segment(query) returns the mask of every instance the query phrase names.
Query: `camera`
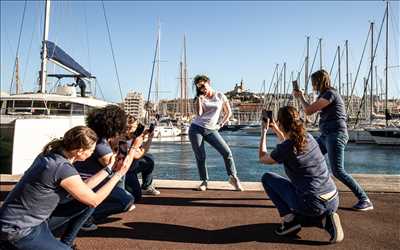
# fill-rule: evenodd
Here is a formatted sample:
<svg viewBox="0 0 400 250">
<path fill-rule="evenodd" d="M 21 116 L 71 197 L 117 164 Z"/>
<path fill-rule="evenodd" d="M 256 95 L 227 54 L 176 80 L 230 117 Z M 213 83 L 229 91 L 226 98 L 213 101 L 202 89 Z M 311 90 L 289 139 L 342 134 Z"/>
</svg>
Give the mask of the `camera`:
<svg viewBox="0 0 400 250">
<path fill-rule="evenodd" d="M 267 120 L 269 119 L 270 121 L 273 120 L 273 112 L 270 110 L 263 109 L 262 112 L 262 120 L 265 122 L 269 121 Z"/>
<path fill-rule="evenodd" d="M 297 80 L 293 80 L 295 81 L 292 81 L 293 90 L 298 91 L 300 90 Z"/>
</svg>

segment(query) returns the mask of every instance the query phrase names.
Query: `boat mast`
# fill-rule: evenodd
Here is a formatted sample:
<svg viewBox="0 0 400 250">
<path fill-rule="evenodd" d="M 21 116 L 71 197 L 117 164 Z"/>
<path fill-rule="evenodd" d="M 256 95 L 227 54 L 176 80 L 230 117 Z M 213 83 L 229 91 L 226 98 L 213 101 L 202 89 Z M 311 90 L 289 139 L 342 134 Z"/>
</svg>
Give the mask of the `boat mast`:
<svg viewBox="0 0 400 250">
<path fill-rule="evenodd" d="M 373 68 L 374 54 L 374 50 L 373 45 L 374 39 L 373 33 L 374 35 L 374 22 L 371 22 L 371 59 L 370 68 L 371 74 L 370 85 L 370 113 L 369 117 L 370 123 L 372 123 L 373 107 L 373 100 L 374 102 L 373 93 Z"/>
<path fill-rule="evenodd" d="M 388 31 L 389 27 L 388 24 L 389 18 L 388 20 L 389 5 L 389 1 L 387 0 L 386 3 L 386 43 L 385 62 L 385 112 L 386 128 L 388 125 L 388 117 L 389 113 L 388 108 L 388 68 Z"/>
<path fill-rule="evenodd" d="M 346 95 L 347 99 L 346 97 L 346 103 L 349 97 L 349 78 L 348 61 L 348 40 L 345 41 L 346 57 Z"/>
<path fill-rule="evenodd" d="M 340 44 L 337 49 L 338 51 L 338 85 L 339 95 L 342 95 L 341 76 L 341 53 Z"/>
<path fill-rule="evenodd" d="M 184 104 L 184 108 L 183 113 L 187 118 L 188 116 L 188 104 L 187 99 L 188 101 L 188 95 L 187 90 L 188 90 L 187 86 L 188 76 L 187 68 L 186 53 L 186 36 L 184 33 L 184 40 L 183 63 L 183 84 Z"/>
<path fill-rule="evenodd" d="M 15 74 L 16 88 L 16 94 L 19 94 L 20 92 L 21 87 L 20 83 L 19 70 L 19 58 L 17 55 L 16 60 Z"/>
<path fill-rule="evenodd" d="M 49 28 L 50 8 L 50 0 L 46 0 L 45 3 L 45 8 L 44 27 L 43 36 L 42 47 L 42 51 L 41 55 L 42 55 L 41 61 L 40 80 L 40 91 L 41 93 L 45 93 L 46 89 L 47 67 L 47 49 L 46 42 L 48 39 Z"/>
<path fill-rule="evenodd" d="M 320 56 L 320 69 L 322 70 L 323 69 L 322 54 L 322 38 L 320 38 L 319 41 Z"/>
<path fill-rule="evenodd" d="M 155 97 L 156 113 L 160 112 L 159 111 L 159 102 L 158 104 L 159 98 L 159 90 L 160 72 L 160 40 L 161 36 L 160 25 L 160 20 L 158 20 L 158 36 L 157 40 L 158 40 L 157 46 L 158 44 L 157 53 L 156 61 L 157 65 L 157 72 L 155 84 L 156 85 L 155 88 L 156 88 L 155 93 Z"/>
</svg>

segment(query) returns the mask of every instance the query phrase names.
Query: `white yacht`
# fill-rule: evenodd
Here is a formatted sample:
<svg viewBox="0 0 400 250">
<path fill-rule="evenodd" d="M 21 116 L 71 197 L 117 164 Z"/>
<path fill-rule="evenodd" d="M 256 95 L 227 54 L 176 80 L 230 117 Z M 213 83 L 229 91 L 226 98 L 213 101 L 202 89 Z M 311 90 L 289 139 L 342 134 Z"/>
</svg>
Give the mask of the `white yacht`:
<svg viewBox="0 0 400 250">
<path fill-rule="evenodd" d="M 47 62 L 52 62 L 60 66 L 71 73 L 71 75 L 51 75 L 59 78 L 66 77 L 88 79 L 94 77 L 59 47 L 48 40 L 48 29 L 50 13 L 50 1 L 47 0 L 45 6 L 45 22 L 43 35 L 42 52 L 42 61 L 40 73 L 40 83 L 38 92 L 34 92 L 18 94 L 10 94 L 2 93 L 0 97 L 0 112 L 1 116 L 0 125 L 1 158 L 2 166 L 0 173 L 16 175 L 23 174 L 26 169 L 30 166 L 34 159 L 41 151 L 44 145 L 53 139 L 61 137 L 69 129 L 75 126 L 85 124 L 85 116 L 92 108 L 103 107 L 111 103 L 88 96 L 84 97 L 86 93 L 81 93 L 81 96 L 77 96 L 76 88 L 70 85 L 62 86 L 57 86 L 56 90 L 53 94 L 46 91 L 47 78 Z M 81 92 L 85 92 L 85 88 L 81 88 Z M 5 151 L 11 155 L 6 155 Z"/>
</svg>

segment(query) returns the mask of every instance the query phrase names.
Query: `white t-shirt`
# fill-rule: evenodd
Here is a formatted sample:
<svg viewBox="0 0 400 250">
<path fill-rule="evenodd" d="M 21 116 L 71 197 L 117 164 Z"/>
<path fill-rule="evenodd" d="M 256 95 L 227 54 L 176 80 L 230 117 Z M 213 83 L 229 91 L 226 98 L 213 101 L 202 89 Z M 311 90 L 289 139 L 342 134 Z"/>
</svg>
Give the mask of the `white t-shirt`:
<svg viewBox="0 0 400 250">
<path fill-rule="evenodd" d="M 215 94 L 210 98 L 207 97 L 203 98 L 202 107 L 203 112 L 202 115 L 198 115 L 193 119 L 192 123 L 205 128 L 214 130 L 219 128 L 217 124 L 220 116 L 223 105 L 223 103 L 228 101 L 227 97 L 222 93 L 220 92 L 215 92 Z"/>
</svg>

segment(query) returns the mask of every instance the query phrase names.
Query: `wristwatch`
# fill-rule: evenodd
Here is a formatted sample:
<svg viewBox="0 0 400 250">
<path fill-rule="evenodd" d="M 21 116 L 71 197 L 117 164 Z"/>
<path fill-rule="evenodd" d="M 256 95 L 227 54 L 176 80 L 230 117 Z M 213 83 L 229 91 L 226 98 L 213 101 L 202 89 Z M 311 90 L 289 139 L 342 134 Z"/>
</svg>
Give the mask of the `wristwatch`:
<svg viewBox="0 0 400 250">
<path fill-rule="evenodd" d="M 110 176 L 114 175 L 113 174 L 113 173 L 112 169 L 108 166 L 107 166 L 104 168 L 102 169 L 105 170 L 108 174 Z"/>
</svg>

